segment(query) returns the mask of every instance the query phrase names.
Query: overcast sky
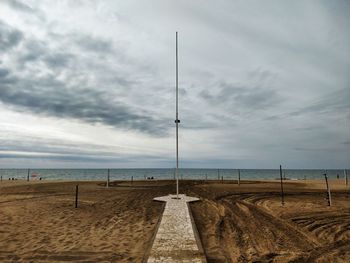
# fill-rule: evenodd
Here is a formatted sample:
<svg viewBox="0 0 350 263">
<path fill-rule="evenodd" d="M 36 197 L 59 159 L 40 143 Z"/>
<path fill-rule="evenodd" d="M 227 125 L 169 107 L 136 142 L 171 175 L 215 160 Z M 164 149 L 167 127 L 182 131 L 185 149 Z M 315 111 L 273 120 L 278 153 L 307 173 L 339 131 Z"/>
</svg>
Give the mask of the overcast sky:
<svg viewBox="0 0 350 263">
<path fill-rule="evenodd" d="M 141 167 L 175 167 L 175 31 L 179 31 L 180 167 L 241 168 L 277 168 L 280 163 L 289 168 L 350 168 L 350 1 L 254 1 L 208 0 L 188 1 L 76 0 L 72 1 L 0 0 L 0 168 L 17 167 L 102 167 L 124 168 Z"/>
</svg>

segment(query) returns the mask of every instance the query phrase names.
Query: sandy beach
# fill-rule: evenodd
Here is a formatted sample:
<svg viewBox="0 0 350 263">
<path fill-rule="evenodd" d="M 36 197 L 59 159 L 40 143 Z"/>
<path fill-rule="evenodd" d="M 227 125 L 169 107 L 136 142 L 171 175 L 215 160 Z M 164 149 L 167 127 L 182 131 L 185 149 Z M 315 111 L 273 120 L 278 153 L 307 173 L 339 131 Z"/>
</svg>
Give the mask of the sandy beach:
<svg viewBox="0 0 350 263">
<path fill-rule="evenodd" d="M 104 182 L 22 181 L 2 181 L 0 187 L 0 262 L 141 262 L 145 260 L 150 249 L 163 208 L 162 203 L 153 201 L 154 197 L 173 193 L 175 188 L 173 181 L 147 181 L 115 182 L 107 189 Z M 346 189 L 343 180 L 330 180 L 332 192 L 332 207 L 327 206 L 324 181 L 285 181 L 285 206 L 281 206 L 279 181 L 242 181 L 239 187 L 235 181 L 180 181 L 180 192 L 202 199 L 190 205 L 208 262 L 350 262 L 350 186 Z M 78 208 L 74 208 L 75 194 L 75 186 L 79 183 L 79 201 Z"/>
</svg>

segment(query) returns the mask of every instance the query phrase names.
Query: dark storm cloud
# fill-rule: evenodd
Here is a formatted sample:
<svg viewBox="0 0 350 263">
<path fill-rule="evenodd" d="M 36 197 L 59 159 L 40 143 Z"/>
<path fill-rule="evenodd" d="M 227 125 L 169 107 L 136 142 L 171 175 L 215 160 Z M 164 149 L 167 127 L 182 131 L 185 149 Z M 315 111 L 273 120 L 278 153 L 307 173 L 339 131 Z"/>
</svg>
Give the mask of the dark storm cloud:
<svg viewBox="0 0 350 263">
<path fill-rule="evenodd" d="M 51 78 L 46 79 L 26 80 L 16 79 L 15 85 L 4 84 L 0 78 L 0 101 L 6 104 L 17 107 L 23 110 L 27 110 L 37 114 L 43 114 L 63 118 L 73 118 L 92 123 L 101 123 L 120 128 L 131 129 L 158 135 L 166 133 L 161 121 L 154 118 L 148 113 L 139 113 L 134 109 L 126 105 L 122 102 L 111 98 L 106 94 L 91 89 L 73 88 L 66 87 L 64 83 L 58 81 Z"/>
<path fill-rule="evenodd" d="M 4 52 L 18 45 L 23 38 L 23 36 L 22 32 L 18 30 L 11 27 L 5 23 L 0 20 L 0 51 Z"/>
<path fill-rule="evenodd" d="M 52 73 L 45 77 L 34 74 L 27 75 L 23 74 L 19 75 L 5 68 L 0 68 L 0 101 L 18 110 L 23 110 L 38 114 L 63 118 L 72 118 L 91 123 L 100 123 L 119 128 L 135 130 L 155 135 L 166 135 L 165 121 L 152 116 L 150 112 L 139 110 L 123 102 L 121 98 L 116 98 L 108 91 L 101 92 L 101 87 L 90 86 L 86 81 L 75 83 L 74 76 L 64 80 L 58 80 L 56 75 L 63 69 L 70 70 L 70 74 L 77 74 L 73 69 L 84 67 L 78 55 L 61 50 L 53 49 L 44 41 L 30 38 L 26 38 L 21 51 L 17 54 L 17 65 L 24 70 L 35 68 L 43 62 Z M 80 46 L 98 53 L 112 51 L 112 45 L 108 42 L 84 35 L 73 37 Z M 1 22 L 0 26 L 1 42 L 0 49 L 9 48 L 16 45 L 24 37 L 21 32 Z M 129 90 L 134 82 L 129 80 L 126 76 L 113 76 L 106 85 L 111 86 L 119 85 L 122 90 Z"/>
</svg>

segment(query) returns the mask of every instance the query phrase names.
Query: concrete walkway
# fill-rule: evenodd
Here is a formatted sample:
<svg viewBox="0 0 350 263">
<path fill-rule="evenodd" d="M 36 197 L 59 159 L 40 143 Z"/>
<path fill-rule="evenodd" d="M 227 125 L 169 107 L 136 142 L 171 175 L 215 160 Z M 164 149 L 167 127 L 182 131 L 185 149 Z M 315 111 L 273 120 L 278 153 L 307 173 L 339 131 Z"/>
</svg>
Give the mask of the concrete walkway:
<svg viewBox="0 0 350 263">
<path fill-rule="evenodd" d="M 182 194 L 178 196 L 181 199 L 176 199 L 176 195 L 172 195 L 154 198 L 154 200 L 167 202 L 166 204 L 159 228 L 157 233 L 147 262 L 150 263 L 161 262 L 165 263 L 176 262 L 196 262 L 201 263 L 206 262 L 203 254 L 199 249 L 196 240 L 187 203 L 190 202 L 200 200 L 197 198 L 189 197 Z"/>
</svg>

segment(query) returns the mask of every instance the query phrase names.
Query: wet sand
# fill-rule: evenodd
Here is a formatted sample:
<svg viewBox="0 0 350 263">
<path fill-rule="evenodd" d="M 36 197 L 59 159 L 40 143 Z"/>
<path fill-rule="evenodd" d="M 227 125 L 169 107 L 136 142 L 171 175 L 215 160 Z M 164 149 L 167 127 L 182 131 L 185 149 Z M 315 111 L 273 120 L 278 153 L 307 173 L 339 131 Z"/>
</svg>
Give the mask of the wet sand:
<svg viewBox="0 0 350 263">
<path fill-rule="evenodd" d="M 76 182 L 57 182 L 39 181 L 35 182 L 15 181 L 2 181 L 0 185 L 0 262 L 141 262 L 147 257 L 163 208 L 163 203 L 151 201 L 155 197 L 174 192 L 175 186 L 172 181 L 114 182 L 107 190 L 102 182 L 79 182 L 79 207 L 74 209 L 75 188 Z M 331 180 L 332 198 L 333 206 L 327 207 L 324 181 L 285 181 L 285 206 L 281 206 L 279 192 L 280 186 L 278 181 L 251 182 L 242 181 L 240 187 L 233 181 L 218 182 L 192 181 L 180 181 L 180 190 L 189 195 L 201 198 L 201 200 L 190 205 L 208 262 L 350 262 L 350 186 L 345 187 L 342 180 Z"/>
</svg>

